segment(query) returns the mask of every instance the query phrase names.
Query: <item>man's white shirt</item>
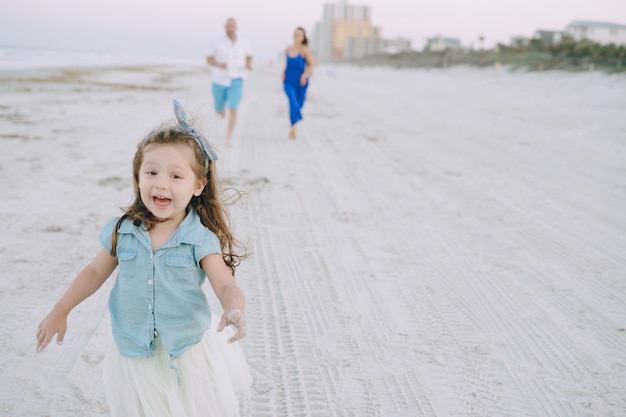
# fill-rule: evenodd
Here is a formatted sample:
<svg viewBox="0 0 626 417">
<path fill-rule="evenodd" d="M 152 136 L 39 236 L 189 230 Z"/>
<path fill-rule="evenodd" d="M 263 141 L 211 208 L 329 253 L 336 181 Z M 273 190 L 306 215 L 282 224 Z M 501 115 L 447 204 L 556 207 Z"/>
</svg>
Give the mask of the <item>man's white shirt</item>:
<svg viewBox="0 0 626 417">
<path fill-rule="evenodd" d="M 224 69 L 217 67 L 212 67 L 212 79 L 214 83 L 226 86 L 229 86 L 232 79 L 239 78 L 246 78 L 247 73 L 246 62 L 246 58 L 252 55 L 250 44 L 245 38 L 238 37 L 234 44 L 226 35 L 222 35 L 215 42 L 212 49 L 209 54 L 219 63 L 226 63 L 228 68 Z"/>
</svg>

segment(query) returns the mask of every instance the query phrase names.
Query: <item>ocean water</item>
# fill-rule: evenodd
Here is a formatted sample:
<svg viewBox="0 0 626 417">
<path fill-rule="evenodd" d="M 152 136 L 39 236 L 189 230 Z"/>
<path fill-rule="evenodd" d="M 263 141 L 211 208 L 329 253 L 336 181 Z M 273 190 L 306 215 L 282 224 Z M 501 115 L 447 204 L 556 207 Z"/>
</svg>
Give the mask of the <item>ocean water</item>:
<svg viewBox="0 0 626 417">
<path fill-rule="evenodd" d="M 74 67 L 133 65 L 168 64 L 186 64 L 203 63 L 204 56 L 197 59 L 176 58 L 164 56 L 121 53 L 113 53 L 75 50 L 32 47 L 6 46 L 0 45 L 0 69 L 18 69 Z"/>
</svg>

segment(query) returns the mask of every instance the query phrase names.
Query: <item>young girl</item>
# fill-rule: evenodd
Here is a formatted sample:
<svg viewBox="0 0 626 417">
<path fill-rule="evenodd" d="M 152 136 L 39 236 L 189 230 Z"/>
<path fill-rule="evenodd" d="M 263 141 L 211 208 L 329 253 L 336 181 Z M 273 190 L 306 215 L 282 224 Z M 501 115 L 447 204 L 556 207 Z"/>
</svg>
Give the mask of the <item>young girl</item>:
<svg viewBox="0 0 626 417">
<path fill-rule="evenodd" d="M 289 108 L 291 127 L 289 133 L 289 138 L 296 139 L 296 125 L 302 118 L 302 110 L 306 97 L 306 92 L 309 84 L 308 81 L 311 75 L 314 64 L 313 55 L 308 46 L 308 42 L 305 31 L 302 27 L 298 27 L 294 32 L 293 37 L 293 44 L 285 50 L 286 63 L 283 75 L 283 86 L 289 102 Z"/>
<path fill-rule="evenodd" d="M 101 287 L 116 267 L 120 268 L 108 301 L 114 341 L 104 360 L 103 376 L 105 392 L 113 416 L 130 417 L 239 416 L 238 395 L 249 393 L 251 377 L 243 356 L 237 345 L 229 345 L 222 330 L 231 324 L 236 331 L 228 341 L 232 343 L 246 336 L 245 299 L 234 278 L 234 271 L 243 255 L 236 253 L 236 243 L 229 228 L 227 214 L 221 202 L 215 171 L 216 154 L 203 136 L 188 126 L 183 108 L 174 100 L 177 125 L 152 132 L 139 143 L 133 162 L 134 201 L 121 218 L 113 218 L 99 235 L 103 247 L 96 256 L 78 275 L 65 293 L 39 325 L 37 336 L 37 351 L 42 352 L 57 333 L 57 344 L 62 344 L 67 326 L 67 317 L 71 310 Z M 211 312 L 202 288 L 206 275 L 224 311 L 215 331 L 211 326 Z"/>
</svg>

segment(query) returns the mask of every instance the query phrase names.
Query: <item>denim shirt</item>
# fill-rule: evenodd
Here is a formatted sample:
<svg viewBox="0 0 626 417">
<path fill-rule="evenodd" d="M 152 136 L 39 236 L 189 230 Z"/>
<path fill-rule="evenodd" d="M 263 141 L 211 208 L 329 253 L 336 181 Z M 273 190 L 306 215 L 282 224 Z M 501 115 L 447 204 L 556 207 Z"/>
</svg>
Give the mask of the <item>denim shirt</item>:
<svg viewBox="0 0 626 417">
<path fill-rule="evenodd" d="M 151 357 L 155 352 L 155 338 L 158 337 L 171 359 L 179 358 L 184 351 L 200 341 L 211 322 L 211 312 L 205 295 L 201 287 L 206 277 L 199 263 L 202 258 L 211 253 L 221 253 L 220 242 L 216 235 L 205 227 L 194 210 L 190 210 L 166 244 L 152 252 L 150 237 L 143 224 L 136 227 L 129 219 L 122 222 L 118 231 L 117 257 L 118 261 L 118 275 L 110 294 L 108 303 L 111 320 L 113 336 L 121 354 L 127 357 Z M 110 252 L 112 244 L 112 233 L 119 218 L 111 219 L 99 236 L 104 248 Z"/>
</svg>

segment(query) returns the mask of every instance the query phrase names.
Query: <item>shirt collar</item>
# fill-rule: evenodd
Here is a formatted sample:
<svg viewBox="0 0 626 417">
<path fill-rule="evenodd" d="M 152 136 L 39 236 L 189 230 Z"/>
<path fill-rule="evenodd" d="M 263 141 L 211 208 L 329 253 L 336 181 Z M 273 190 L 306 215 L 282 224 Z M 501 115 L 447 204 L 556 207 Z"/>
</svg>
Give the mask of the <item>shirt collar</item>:
<svg viewBox="0 0 626 417">
<path fill-rule="evenodd" d="M 199 215 L 191 208 L 186 216 L 165 245 L 159 249 L 163 249 L 180 245 L 182 243 L 193 245 L 199 245 L 202 241 L 202 235 L 207 229 L 201 222 Z M 133 234 L 145 245 L 149 248 L 151 247 L 149 235 L 142 222 L 139 226 L 135 226 L 132 221 L 126 220 L 120 225 L 118 233 L 123 234 Z"/>
</svg>

